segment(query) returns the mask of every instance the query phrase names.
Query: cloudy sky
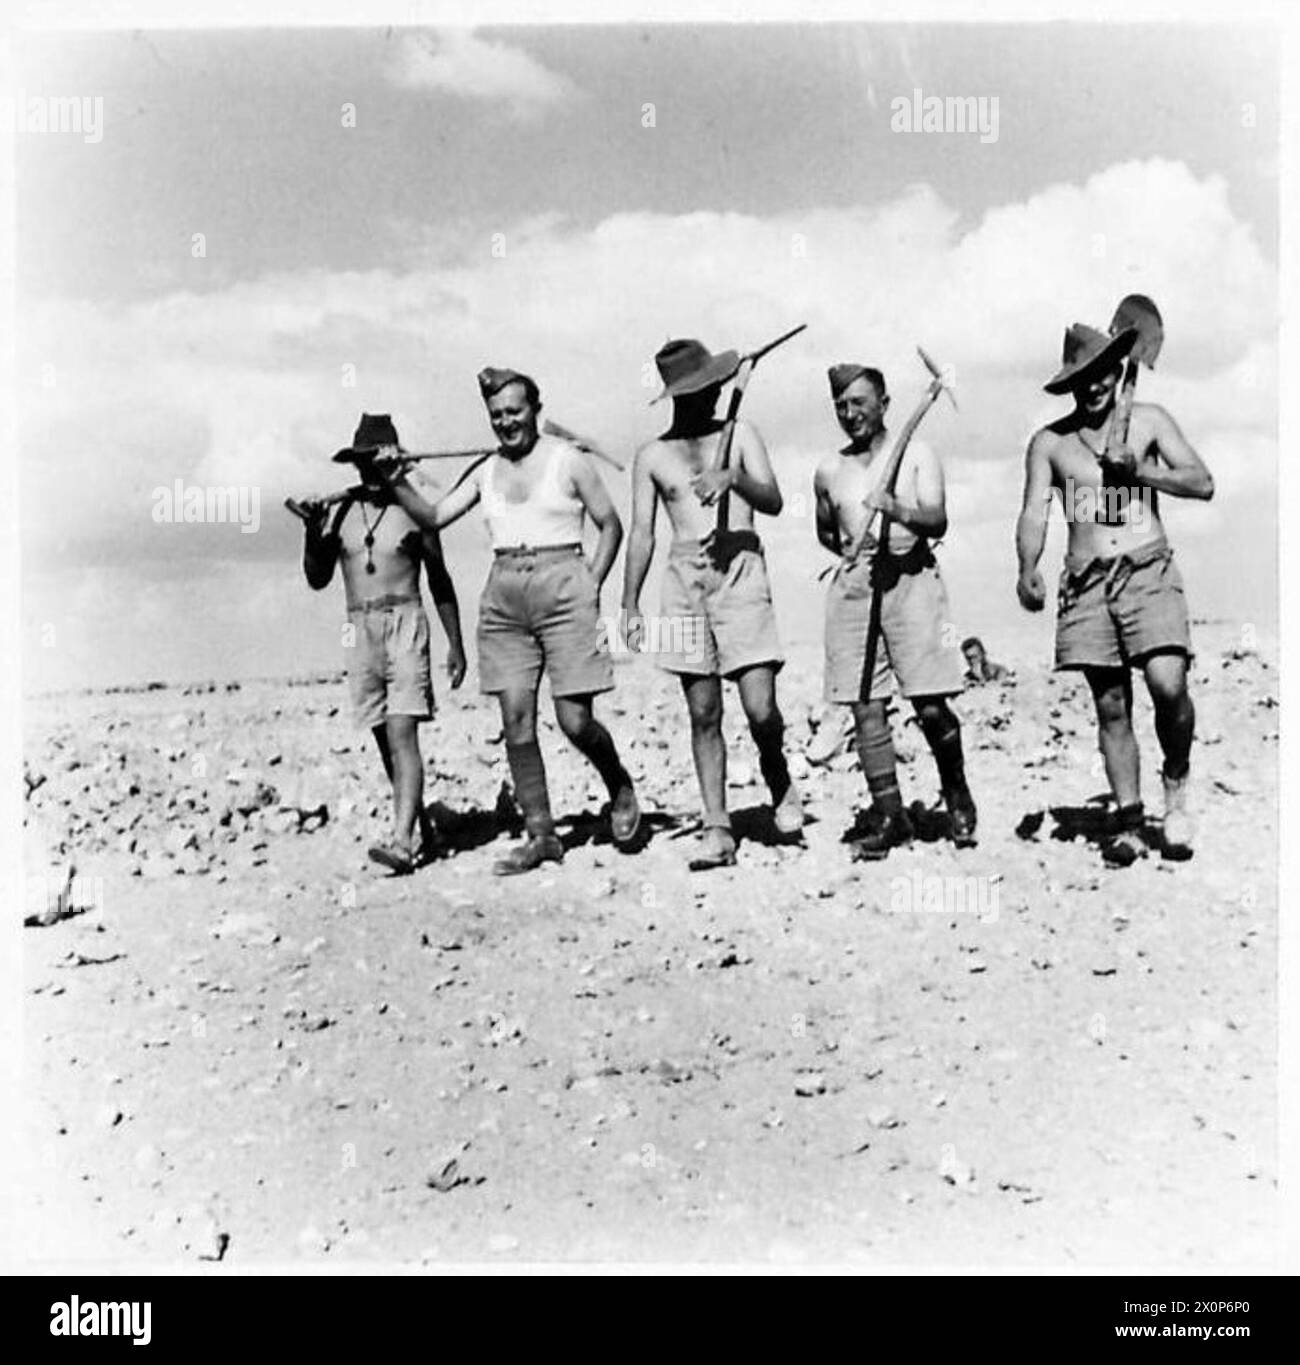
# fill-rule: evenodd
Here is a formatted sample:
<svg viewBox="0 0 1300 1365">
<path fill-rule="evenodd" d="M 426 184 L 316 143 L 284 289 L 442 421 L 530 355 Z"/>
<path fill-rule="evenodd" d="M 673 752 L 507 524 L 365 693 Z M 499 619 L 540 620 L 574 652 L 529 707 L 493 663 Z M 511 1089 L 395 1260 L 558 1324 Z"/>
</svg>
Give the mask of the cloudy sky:
<svg viewBox="0 0 1300 1365">
<path fill-rule="evenodd" d="M 824 384 L 827 364 L 856 358 L 887 370 L 899 422 L 923 387 L 915 343 L 957 368 L 961 413 L 935 409 L 925 431 L 949 470 L 952 529 L 943 553 L 961 626 L 999 638 L 1032 627 L 1046 656 L 1050 624 L 1024 622 L 1014 602 L 1012 534 L 1026 437 L 1061 405 L 1041 392 L 1071 320 L 1103 326 L 1124 292 L 1152 294 L 1166 318 L 1167 348 L 1141 390 L 1172 410 L 1217 477 L 1216 503 L 1166 509 L 1197 615 L 1271 627 L 1275 612 L 1277 335 L 1277 39 L 1265 28 L 1063 26 L 623 26 L 46 35 L 21 42 L 15 84 L 24 95 L 102 97 L 102 138 L 21 132 L 17 139 L 18 397 L 25 682 L 30 690 L 117 682 L 304 672 L 337 665 L 341 589 L 313 597 L 296 569 L 301 535 L 281 499 L 338 483 L 327 456 L 349 437 L 360 410 L 391 411 L 412 448 L 477 444 L 488 436 L 472 377 L 485 362 L 527 368 L 540 378 L 549 413 L 626 457 L 657 428 L 647 363 L 669 334 L 747 348 L 801 321 L 809 331 L 760 367 L 745 404 L 772 447 L 791 507 L 769 535 L 790 635 L 816 637 L 816 551 L 807 497 L 814 462 L 839 439 Z M 260 528 L 155 524 L 153 490 L 177 481 L 258 489 Z M 922 95 L 997 97 L 997 135 L 893 132 L 892 101 Z M 486 556 L 477 514 L 446 537 L 469 629 Z"/>
</svg>

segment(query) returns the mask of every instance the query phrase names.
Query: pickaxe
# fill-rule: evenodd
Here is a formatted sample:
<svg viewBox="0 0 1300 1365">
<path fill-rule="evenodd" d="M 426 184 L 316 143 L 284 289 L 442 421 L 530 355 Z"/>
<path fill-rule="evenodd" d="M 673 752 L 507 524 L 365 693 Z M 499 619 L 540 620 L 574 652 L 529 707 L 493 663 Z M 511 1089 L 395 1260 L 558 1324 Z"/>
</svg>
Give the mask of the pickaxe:
<svg viewBox="0 0 1300 1365">
<path fill-rule="evenodd" d="M 904 454 L 917 427 L 941 393 L 946 393 L 956 410 L 955 385 L 936 362 L 918 345 L 917 352 L 932 377 L 931 381 L 917 407 L 908 418 L 897 439 L 886 464 L 879 487 L 892 494 L 895 489 Z M 858 557 L 873 533 L 873 523 L 878 515 L 884 522 L 888 520 L 877 508 L 871 515 L 849 554 L 850 560 Z M 886 527 L 875 538 L 883 545 Z"/>
<path fill-rule="evenodd" d="M 727 414 L 710 467 L 721 471 L 728 466 L 738 414 L 747 384 L 758 361 L 771 351 L 805 330 L 808 324 L 800 324 L 763 346 L 741 357 L 739 366 L 730 397 Z M 727 531 L 729 523 L 729 495 L 724 492 L 718 499 L 716 517 L 715 536 Z"/>
<path fill-rule="evenodd" d="M 943 369 L 918 345 L 918 354 L 932 377 L 924 395 L 904 425 L 886 463 L 879 487 L 890 494 L 894 493 L 903 457 L 915 430 L 941 393 L 946 392 L 956 410 L 955 386 Z M 872 566 L 873 586 L 864 666 L 860 687 L 860 699 L 864 704 L 869 702 L 880 637 L 884 587 L 878 565 Z M 881 519 L 875 535 L 879 553 L 888 553 L 890 518 L 882 511 L 875 509 L 870 514 L 865 527 L 850 551 L 850 561 L 858 557 L 873 534 L 872 528 L 877 516 Z"/>
<path fill-rule="evenodd" d="M 1140 363 L 1153 370 L 1162 347 L 1164 338 L 1162 318 L 1154 302 L 1148 296 L 1133 294 L 1122 299 L 1111 322 L 1110 333 L 1112 337 L 1128 329 L 1136 329 L 1137 339 L 1127 358 L 1106 447 L 1106 458 L 1114 459 L 1127 444 L 1135 387 Z"/>
</svg>

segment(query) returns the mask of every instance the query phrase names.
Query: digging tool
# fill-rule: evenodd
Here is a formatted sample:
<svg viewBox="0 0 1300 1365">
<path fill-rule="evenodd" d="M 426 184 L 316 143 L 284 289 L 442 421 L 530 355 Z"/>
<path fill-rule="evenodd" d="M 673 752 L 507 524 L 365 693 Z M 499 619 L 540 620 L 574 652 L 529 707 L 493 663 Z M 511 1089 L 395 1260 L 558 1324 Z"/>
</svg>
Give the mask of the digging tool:
<svg viewBox="0 0 1300 1365">
<path fill-rule="evenodd" d="M 918 344 L 917 353 L 932 377 L 924 395 L 900 432 L 884 470 L 880 487 L 890 494 L 894 493 L 903 457 L 913 435 L 923 418 L 941 394 L 946 392 L 955 410 L 957 406 L 953 384 L 938 364 Z M 884 590 L 878 559 L 872 567 L 873 585 L 864 667 L 860 689 L 860 699 L 864 704 L 869 702 L 876 658 L 879 646 Z M 877 554 L 887 553 L 890 518 L 878 509 L 869 516 L 866 526 L 850 551 L 850 560 L 856 559 L 862 552 L 872 534 L 872 528 L 877 516 L 881 519 L 876 533 Z"/>
<path fill-rule="evenodd" d="M 738 371 L 734 381 L 726 417 L 710 467 L 715 470 L 725 469 L 728 465 L 739 411 L 747 384 L 758 361 L 770 352 L 805 330 L 808 324 L 800 324 L 763 346 L 741 357 Z M 718 499 L 714 536 L 727 532 L 729 523 L 729 496 L 725 491 Z"/>
<path fill-rule="evenodd" d="M 1105 458 L 1113 460 L 1127 444 L 1135 387 L 1140 364 L 1153 369 L 1162 348 L 1164 337 L 1162 318 L 1155 303 L 1147 296 L 1133 293 L 1120 301 L 1110 326 L 1110 335 L 1115 336 L 1129 328 L 1137 329 L 1137 339 L 1127 358 L 1105 451 Z"/>
</svg>

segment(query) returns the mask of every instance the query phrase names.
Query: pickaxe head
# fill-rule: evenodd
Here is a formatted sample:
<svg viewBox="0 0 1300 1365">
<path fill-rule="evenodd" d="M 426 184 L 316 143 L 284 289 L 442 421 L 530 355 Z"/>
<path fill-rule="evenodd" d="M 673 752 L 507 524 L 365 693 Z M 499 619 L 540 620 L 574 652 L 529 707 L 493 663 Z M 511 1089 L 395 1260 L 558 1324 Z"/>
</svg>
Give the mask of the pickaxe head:
<svg viewBox="0 0 1300 1365">
<path fill-rule="evenodd" d="M 555 436 L 576 446 L 583 451 L 599 458 L 621 471 L 625 468 L 624 463 L 607 453 L 592 439 L 582 436 L 547 418 L 542 425 L 543 434 Z"/>
<path fill-rule="evenodd" d="M 925 351 L 919 344 L 916 349 L 923 363 L 931 374 L 933 382 L 939 390 L 947 394 L 956 411 L 958 407 L 955 396 L 955 379 L 952 367 L 941 367 Z"/>
<path fill-rule="evenodd" d="M 1137 293 L 1124 297 L 1118 306 L 1110 326 L 1110 334 L 1114 336 L 1127 329 L 1134 329 L 1137 334 L 1137 339 L 1130 353 L 1131 358 L 1153 369 L 1163 344 L 1163 322 L 1157 306 L 1149 297 Z"/>
</svg>

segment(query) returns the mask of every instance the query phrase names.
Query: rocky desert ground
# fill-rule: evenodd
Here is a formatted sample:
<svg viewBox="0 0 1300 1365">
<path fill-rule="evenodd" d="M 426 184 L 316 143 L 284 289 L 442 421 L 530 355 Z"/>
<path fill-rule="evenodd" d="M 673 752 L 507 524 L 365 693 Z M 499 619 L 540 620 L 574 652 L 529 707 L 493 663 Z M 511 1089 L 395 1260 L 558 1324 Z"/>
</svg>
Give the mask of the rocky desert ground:
<svg viewBox="0 0 1300 1365">
<path fill-rule="evenodd" d="M 796 647 L 780 683 L 796 770 L 812 817 L 803 848 L 770 840 L 755 762 L 733 705 L 731 802 L 743 840 L 737 869 L 698 875 L 685 870 L 696 791 L 676 688 L 645 659 L 625 660 L 603 712 L 638 774 L 652 838 L 631 856 L 614 850 L 594 819 L 603 794 L 551 724 L 542 738 L 568 848 L 564 865 L 524 879 L 494 880 L 489 866 L 513 837 L 494 707 L 466 685 L 424 730 L 428 798 L 456 851 L 408 880 L 387 878 L 364 855 L 387 826 L 387 789 L 368 738 L 352 730 L 340 678 L 175 686 L 33 699 L 27 708 L 25 768 L 32 879 L 24 942 L 25 1255 L 43 1261 L 238 1267 L 576 1261 L 972 1266 L 1268 1266 L 1276 1240 L 1275 1025 L 1278 686 L 1274 652 L 1243 647 L 1230 627 L 1200 624 L 1193 681 L 1201 720 L 1194 768 L 1202 834 L 1194 861 L 1105 870 L 1091 838 L 1104 788 L 1083 684 L 1044 671 L 1046 624 L 1034 649 L 991 649 L 1017 676 L 959 699 L 982 836 L 974 851 L 923 840 L 878 865 L 852 864 L 841 837 L 865 791 L 849 756 L 814 769 L 803 756 L 819 722 L 820 661 L 811 636 Z M 932 803 L 938 786 L 914 725 L 900 730 L 905 795 Z M 1140 727 L 1148 806 L 1160 809 L 1154 738 L 1144 697 Z"/>
</svg>

